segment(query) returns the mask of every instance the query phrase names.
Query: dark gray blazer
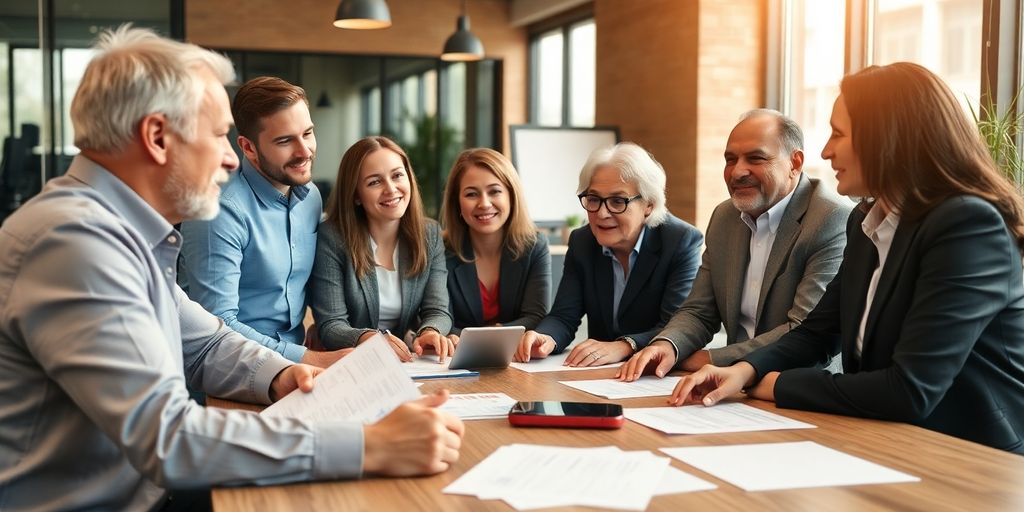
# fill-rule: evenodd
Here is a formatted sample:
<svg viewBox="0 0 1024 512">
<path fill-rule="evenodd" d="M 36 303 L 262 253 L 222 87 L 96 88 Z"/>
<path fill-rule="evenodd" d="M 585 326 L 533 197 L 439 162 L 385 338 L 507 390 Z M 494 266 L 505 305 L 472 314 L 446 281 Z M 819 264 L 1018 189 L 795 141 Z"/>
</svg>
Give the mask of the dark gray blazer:
<svg viewBox="0 0 1024 512">
<path fill-rule="evenodd" d="M 534 245 L 518 259 L 514 259 L 507 249 L 502 252 L 499 273 L 499 309 L 498 322 L 505 326 L 523 326 L 528 330 L 534 329 L 547 312 L 550 304 L 551 274 L 551 264 L 547 240 L 543 235 L 539 235 Z M 446 255 L 448 274 L 448 289 L 455 333 L 460 333 L 463 328 L 483 326 L 483 316 L 476 265 L 472 261 L 466 262 L 449 250 Z M 462 255 L 470 260 L 475 256 L 468 237 L 464 241 Z"/>
<path fill-rule="evenodd" d="M 847 226 L 848 241 L 841 267 L 822 298 L 803 323 L 775 342 L 742 358 L 754 365 L 759 378 L 769 371 L 782 371 L 774 390 L 776 402 L 781 407 L 905 422 L 1007 451 L 1024 453 L 1024 280 L 1021 253 L 998 211 L 989 203 L 972 195 L 949 198 L 918 220 L 901 219 L 879 279 L 865 327 L 861 358 L 855 357 L 857 335 L 864 311 L 869 283 L 878 262 L 877 249 L 861 228 L 865 213 L 855 209 Z M 806 367 L 840 351 L 843 355 L 844 373 L 836 375 Z"/>
<path fill-rule="evenodd" d="M 839 267 L 846 241 L 845 226 L 853 204 L 816 181 L 802 175 L 782 217 L 766 265 L 755 317 L 755 337 L 749 340 L 739 321 L 742 295 L 749 261 L 751 232 L 730 199 L 716 206 L 706 233 L 706 249 L 690 295 L 658 336 L 666 338 L 675 345 L 680 360 L 705 347 L 724 323 L 728 346 L 710 351 L 712 362 L 720 366 L 729 365 L 738 358 L 762 346 L 772 343 L 802 321 L 818 301 Z"/>
<path fill-rule="evenodd" d="M 321 342 L 326 348 L 336 349 L 354 346 L 365 331 L 379 328 L 379 292 L 375 273 L 371 272 L 361 278 L 356 275 L 347 246 L 335 228 L 322 222 L 318 231 L 317 249 L 309 284 L 311 305 Z M 398 268 L 402 276 L 402 310 L 396 334 L 400 339 L 407 330 L 417 331 L 430 326 L 445 336 L 449 333 L 452 323 L 446 286 L 447 272 L 444 261 L 444 249 L 439 226 L 435 221 L 428 220 L 425 234 L 428 248 L 428 267 L 418 275 L 406 278 L 405 271 L 411 264 L 408 254 L 400 244 Z"/>
<path fill-rule="evenodd" d="M 669 214 L 666 221 L 658 227 L 647 228 L 638 257 L 626 283 L 617 314 L 619 330 L 614 329 L 612 312 L 614 288 L 611 258 L 604 255 L 589 226 L 578 228 L 571 233 L 562 276 L 551 311 L 536 328 L 538 332 L 552 336 L 556 343 L 555 354 L 563 351 L 571 342 L 584 314 L 588 317 L 588 336 L 605 342 L 629 335 L 641 349 L 661 330 L 689 293 L 699 264 L 699 252 L 704 238 L 695 227 Z"/>
</svg>

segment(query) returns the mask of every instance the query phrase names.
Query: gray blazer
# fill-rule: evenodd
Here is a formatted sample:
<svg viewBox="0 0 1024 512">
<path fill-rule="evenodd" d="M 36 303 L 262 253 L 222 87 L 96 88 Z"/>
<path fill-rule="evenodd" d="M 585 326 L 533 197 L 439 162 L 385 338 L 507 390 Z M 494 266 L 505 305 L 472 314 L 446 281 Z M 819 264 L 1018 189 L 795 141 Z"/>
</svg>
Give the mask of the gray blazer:
<svg viewBox="0 0 1024 512">
<path fill-rule="evenodd" d="M 716 207 L 706 232 L 706 249 L 690 295 L 659 335 L 673 342 L 680 360 L 705 347 L 723 324 L 727 335 L 727 346 L 709 351 L 714 365 L 728 365 L 757 348 L 772 343 L 802 321 L 817 303 L 839 268 L 846 241 L 845 225 L 853 204 L 824 187 L 818 181 L 802 175 L 792 198 L 783 216 L 767 261 L 755 318 L 755 337 L 749 340 L 739 321 L 741 298 L 748 263 L 751 232 L 729 199 Z"/>
<path fill-rule="evenodd" d="M 375 273 L 371 272 L 361 278 L 356 275 L 347 246 L 335 228 L 325 223 L 321 223 L 312 273 L 309 284 L 311 306 L 322 344 L 330 350 L 354 346 L 365 331 L 379 328 L 379 292 Z M 446 282 L 447 274 L 440 228 L 435 221 L 428 220 L 426 232 L 428 255 L 428 267 L 418 275 L 406 277 L 404 272 L 411 264 L 408 254 L 400 244 L 398 268 L 402 276 L 402 311 L 395 334 L 401 338 L 407 330 L 419 331 L 425 328 L 432 328 L 444 335 L 448 334 L 452 326 Z"/>
<path fill-rule="evenodd" d="M 534 329 L 549 310 L 551 291 L 551 264 L 547 239 L 540 234 L 531 248 L 517 260 L 505 248 L 502 253 L 499 272 L 499 312 L 497 321 L 505 326 L 524 326 L 527 330 Z M 478 276 L 475 263 L 462 261 L 454 252 L 449 251 L 446 256 L 448 272 L 448 287 L 454 324 L 453 332 L 461 333 L 462 328 L 484 326 Z M 472 246 L 467 236 L 461 253 L 470 260 L 475 256 Z"/>
</svg>

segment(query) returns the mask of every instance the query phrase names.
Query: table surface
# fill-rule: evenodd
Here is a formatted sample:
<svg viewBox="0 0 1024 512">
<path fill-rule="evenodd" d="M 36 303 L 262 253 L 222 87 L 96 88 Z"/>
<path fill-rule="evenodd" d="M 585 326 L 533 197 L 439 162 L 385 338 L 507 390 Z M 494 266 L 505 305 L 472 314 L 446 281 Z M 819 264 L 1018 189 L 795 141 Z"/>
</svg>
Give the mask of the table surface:
<svg viewBox="0 0 1024 512">
<path fill-rule="evenodd" d="M 624 450 L 649 450 L 677 446 L 704 446 L 808 440 L 919 477 L 921 482 L 748 492 L 674 459 L 671 465 L 718 485 L 716 490 L 653 497 L 647 510 L 756 510 L 1024 510 L 1024 457 L 986 447 L 910 425 L 777 408 L 771 403 L 745 398 L 747 404 L 816 425 L 815 429 L 700 435 L 668 435 L 629 421 L 618 431 L 511 427 L 505 419 L 468 420 L 459 462 L 443 474 L 414 478 L 372 478 L 355 481 L 320 482 L 277 486 L 215 489 L 212 493 L 213 506 L 217 512 L 240 510 L 446 510 L 514 510 L 502 501 L 443 494 L 441 490 L 501 446 L 516 443 L 585 447 L 616 445 Z M 420 388 L 424 393 L 445 387 L 453 393 L 502 392 L 517 400 L 546 400 L 612 402 L 557 383 L 561 380 L 581 380 L 610 377 L 616 372 L 614 368 L 572 372 L 528 373 L 511 368 L 500 370 L 482 370 L 479 378 L 429 381 Z M 626 407 L 664 406 L 664 397 L 614 400 Z M 210 406 L 257 410 L 261 407 L 210 398 Z"/>
</svg>

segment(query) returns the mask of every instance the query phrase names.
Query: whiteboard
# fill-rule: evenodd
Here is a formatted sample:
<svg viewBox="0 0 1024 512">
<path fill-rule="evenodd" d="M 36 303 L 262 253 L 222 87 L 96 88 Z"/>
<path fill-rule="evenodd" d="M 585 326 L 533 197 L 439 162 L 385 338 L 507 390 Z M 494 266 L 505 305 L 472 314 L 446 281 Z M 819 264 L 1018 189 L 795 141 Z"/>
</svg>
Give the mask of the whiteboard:
<svg viewBox="0 0 1024 512">
<path fill-rule="evenodd" d="M 596 149 L 613 145 L 619 142 L 619 133 L 617 127 L 571 128 L 540 127 L 527 125 L 511 125 L 510 132 L 513 165 L 518 170 L 529 212 L 535 222 L 563 224 L 568 215 L 586 216 L 576 197 L 579 173 L 592 151 Z"/>
</svg>

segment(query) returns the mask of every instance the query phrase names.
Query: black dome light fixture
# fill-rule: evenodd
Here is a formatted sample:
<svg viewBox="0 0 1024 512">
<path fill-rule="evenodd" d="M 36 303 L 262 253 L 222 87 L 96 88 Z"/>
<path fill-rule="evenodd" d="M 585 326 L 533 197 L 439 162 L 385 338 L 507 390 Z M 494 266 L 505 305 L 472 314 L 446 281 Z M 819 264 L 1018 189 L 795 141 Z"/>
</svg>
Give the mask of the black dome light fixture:
<svg viewBox="0 0 1024 512">
<path fill-rule="evenodd" d="M 470 23 L 466 8 L 466 0 L 463 0 L 461 13 L 457 20 L 456 30 L 446 41 L 444 47 L 443 52 L 440 58 L 445 61 L 480 61 L 484 56 L 484 49 L 481 42 L 470 30 Z"/>
<path fill-rule="evenodd" d="M 334 24 L 338 28 L 362 30 L 389 28 L 392 24 L 389 9 L 385 0 L 341 0 L 337 8 Z"/>
</svg>

